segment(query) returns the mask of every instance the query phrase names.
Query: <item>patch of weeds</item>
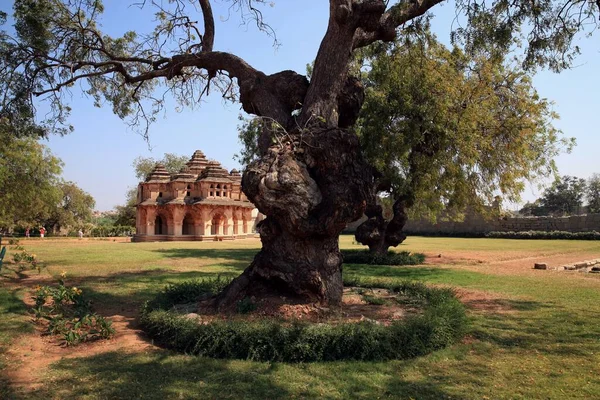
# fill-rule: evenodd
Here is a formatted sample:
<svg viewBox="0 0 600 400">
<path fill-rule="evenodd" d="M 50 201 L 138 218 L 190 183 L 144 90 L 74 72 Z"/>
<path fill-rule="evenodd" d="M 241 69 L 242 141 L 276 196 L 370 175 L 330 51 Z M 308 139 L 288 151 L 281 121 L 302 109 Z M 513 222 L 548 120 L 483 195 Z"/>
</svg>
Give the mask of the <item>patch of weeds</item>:
<svg viewBox="0 0 600 400">
<path fill-rule="evenodd" d="M 364 294 L 366 295 L 362 295 L 362 299 L 367 303 L 371 305 L 382 305 L 386 303 L 386 300 L 383 298 L 371 295 Z"/>
<path fill-rule="evenodd" d="M 241 314 L 246 314 L 256 310 L 257 306 L 249 297 L 244 297 L 244 298 L 238 301 L 236 305 L 236 311 Z"/>
<path fill-rule="evenodd" d="M 31 310 L 37 323 L 46 323 L 46 334 L 62 336 L 63 345 L 70 346 L 83 342 L 99 339 L 106 339 L 112 337 L 115 332 L 110 321 L 92 311 L 91 302 L 84 297 L 82 290 L 76 287 L 67 287 L 63 281 L 64 273 L 56 286 L 39 286 L 35 288 L 33 299 L 35 303 Z"/>
</svg>

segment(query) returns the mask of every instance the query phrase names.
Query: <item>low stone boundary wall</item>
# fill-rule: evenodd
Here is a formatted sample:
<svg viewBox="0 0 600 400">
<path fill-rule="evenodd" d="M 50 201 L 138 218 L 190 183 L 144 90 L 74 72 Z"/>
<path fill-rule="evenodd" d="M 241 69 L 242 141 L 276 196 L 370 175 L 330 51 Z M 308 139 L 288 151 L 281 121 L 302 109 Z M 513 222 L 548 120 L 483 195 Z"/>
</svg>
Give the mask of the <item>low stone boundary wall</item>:
<svg viewBox="0 0 600 400">
<path fill-rule="evenodd" d="M 546 263 L 535 263 L 533 268 L 543 270 L 573 271 L 585 272 L 594 273 L 600 273 L 600 259 L 593 259 L 595 260 L 590 260 L 567 264 L 560 266 L 550 266 Z"/>
</svg>

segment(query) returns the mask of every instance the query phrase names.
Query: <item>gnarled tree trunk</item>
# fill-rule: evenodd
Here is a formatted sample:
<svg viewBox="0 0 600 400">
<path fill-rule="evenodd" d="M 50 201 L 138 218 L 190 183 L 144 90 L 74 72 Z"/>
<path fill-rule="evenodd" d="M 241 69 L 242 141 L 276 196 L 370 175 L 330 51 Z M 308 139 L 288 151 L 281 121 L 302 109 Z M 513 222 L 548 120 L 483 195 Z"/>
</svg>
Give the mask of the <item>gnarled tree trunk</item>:
<svg viewBox="0 0 600 400">
<path fill-rule="evenodd" d="M 375 204 L 370 204 L 364 212 L 368 219 L 360 225 L 358 227 L 355 233 L 356 240 L 362 244 L 367 245 L 372 253 L 379 254 L 386 254 L 390 247 L 396 247 L 405 240 L 406 236 L 402 231 L 404 226 L 408 220 L 406 209 L 412 204 L 409 196 L 401 196 L 394 202 L 393 209 L 393 216 L 388 222 L 384 217 L 381 205 Z"/>
<path fill-rule="evenodd" d="M 246 296 L 262 296 L 266 293 L 279 294 L 305 302 L 315 302 L 325 305 L 339 305 L 342 297 L 341 256 L 338 247 L 338 236 L 348 222 L 358 219 L 362 214 L 372 186 L 371 170 L 362 157 L 357 136 L 341 129 L 314 126 L 310 129 L 282 135 L 280 144 L 270 147 L 265 155 L 247 168 L 242 183 L 244 191 L 250 199 L 267 218 L 258 225 L 263 247 L 246 271 L 216 298 L 218 308 L 228 308 Z"/>
</svg>

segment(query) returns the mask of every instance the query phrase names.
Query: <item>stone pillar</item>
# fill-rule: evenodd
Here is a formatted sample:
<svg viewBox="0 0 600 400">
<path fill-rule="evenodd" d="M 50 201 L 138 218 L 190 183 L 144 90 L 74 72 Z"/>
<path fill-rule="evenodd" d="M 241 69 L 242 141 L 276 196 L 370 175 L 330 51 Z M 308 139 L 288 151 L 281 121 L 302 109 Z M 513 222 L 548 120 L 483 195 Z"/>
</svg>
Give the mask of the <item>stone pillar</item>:
<svg viewBox="0 0 600 400">
<path fill-rule="evenodd" d="M 179 210 L 173 212 L 173 232 L 172 234 L 176 236 L 180 236 L 182 235 L 183 219 L 184 215 L 182 214 L 184 213 Z"/>
<path fill-rule="evenodd" d="M 224 214 L 224 222 L 223 220 L 224 227 L 223 231 L 225 235 L 229 236 L 233 235 L 233 211 L 231 208 L 227 208 L 227 209 Z"/>
<path fill-rule="evenodd" d="M 156 209 L 154 208 L 147 208 L 146 210 L 146 214 L 145 225 L 146 235 L 152 236 L 155 235 L 155 229 Z"/>
<path fill-rule="evenodd" d="M 203 229 L 203 235 L 207 236 L 211 236 L 212 234 L 212 224 L 211 209 L 209 208 L 205 208 L 201 210 L 201 225 Z"/>
<path fill-rule="evenodd" d="M 225 222 L 226 222 L 224 218 L 219 219 L 217 229 L 216 235 L 220 236 L 224 235 L 224 228 Z"/>
</svg>

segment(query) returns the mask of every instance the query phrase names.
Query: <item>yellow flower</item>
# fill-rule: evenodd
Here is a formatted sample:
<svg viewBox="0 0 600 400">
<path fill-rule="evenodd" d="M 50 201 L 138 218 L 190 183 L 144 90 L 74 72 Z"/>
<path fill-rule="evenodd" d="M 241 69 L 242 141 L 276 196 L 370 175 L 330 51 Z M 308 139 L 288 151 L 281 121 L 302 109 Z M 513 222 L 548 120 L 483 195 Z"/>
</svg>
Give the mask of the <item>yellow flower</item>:
<svg viewBox="0 0 600 400">
<path fill-rule="evenodd" d="M 60 275 L 61 278 L 66 278 L 67 274 L 67 273 L 66 271 L 62 271 Z"/>
</svg>

